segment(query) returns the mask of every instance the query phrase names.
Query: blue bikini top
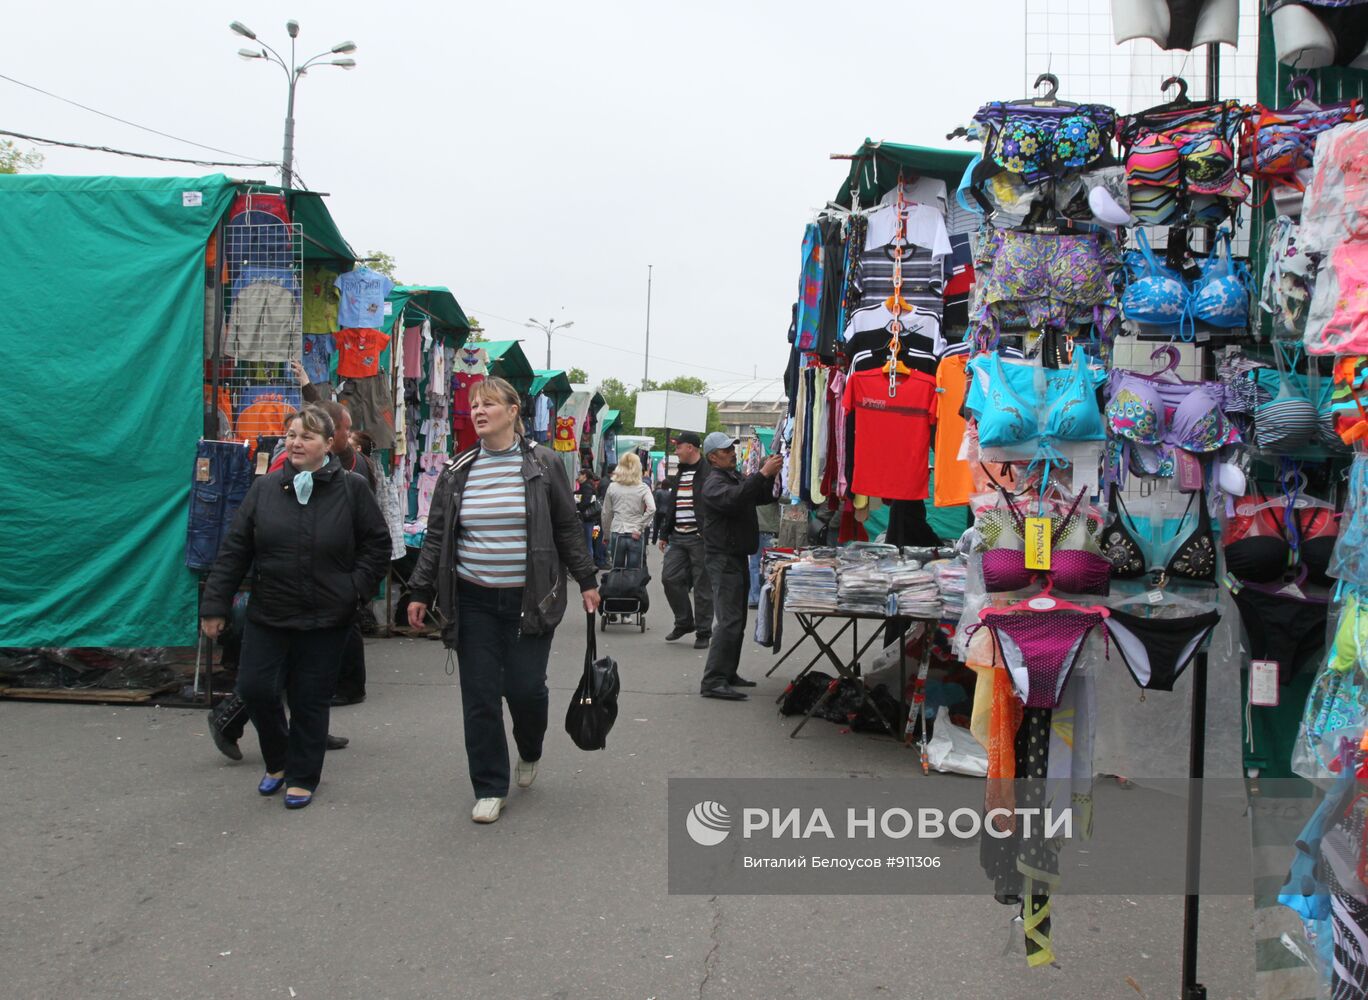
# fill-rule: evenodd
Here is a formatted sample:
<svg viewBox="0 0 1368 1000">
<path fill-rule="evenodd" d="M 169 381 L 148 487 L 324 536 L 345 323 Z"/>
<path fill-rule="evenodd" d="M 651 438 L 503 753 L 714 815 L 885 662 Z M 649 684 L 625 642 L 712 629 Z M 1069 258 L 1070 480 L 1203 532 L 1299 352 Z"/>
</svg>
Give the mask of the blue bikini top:
<svg viewBox="0 0 1368 1000">
<path fill-rule="evenodd" d="M 1059 369 L 1045 369 L 1037 363 L 1005 361 L 998 353 L 983 354 L 968 363 L 975 376 L 966 398 L 966 407 L 977 420 L 980 445 L 984 447 L 1008 447 L 1026 444 L 1042 439 L 1049 441 L 1099 441 L 1105 439 L 1105 427 L 1096 396 L 1096 389 L 1107 376 L 1104 370 L 1089 367 L 1083 350 L 1075 350 L 1073 365 Z M 1041 400 L 1041 383 L 1045 398 Z"/>
<path fill-rule="evenodd" d="M 1139 259 L 1131 256 L 1130 264 L 1133 277 L 1122 296 L 1122 311 L 1126 318 L 1142 324 L 1160 326 L 1177 326 L 1182 340 L 1194 339 L 1196 320 L 1219 328 L 1235 328 L 1248 326 L 1252 279 L 1247 267 L 1234 261 L 1230 252 L 1231 233 L 1223 228 L 1219 235 L 1223 252 L 1201 262 L 1201 275 L 1189 287 L 1178 272 L 1160 263 L 1155 256 L 1143 228 L 1138 228 Z"/>
</svg>

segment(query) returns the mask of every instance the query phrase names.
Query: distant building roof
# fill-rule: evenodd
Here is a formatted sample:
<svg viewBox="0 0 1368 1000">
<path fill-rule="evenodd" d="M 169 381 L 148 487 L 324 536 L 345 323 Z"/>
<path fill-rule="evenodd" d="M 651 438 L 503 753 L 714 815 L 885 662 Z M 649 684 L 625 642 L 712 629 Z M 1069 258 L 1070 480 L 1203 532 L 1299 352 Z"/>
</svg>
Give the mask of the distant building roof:
<svg viewBox="0 0 1368 1000">
<path fill-rule="evenodd" d="M 770 406 L 783 402 L 787 399 L 782 379 L 750 379 L 721 383 L 711 388 L 707 396 L 711 402 L 734 407 L 747 405 Z"/>
</svg>

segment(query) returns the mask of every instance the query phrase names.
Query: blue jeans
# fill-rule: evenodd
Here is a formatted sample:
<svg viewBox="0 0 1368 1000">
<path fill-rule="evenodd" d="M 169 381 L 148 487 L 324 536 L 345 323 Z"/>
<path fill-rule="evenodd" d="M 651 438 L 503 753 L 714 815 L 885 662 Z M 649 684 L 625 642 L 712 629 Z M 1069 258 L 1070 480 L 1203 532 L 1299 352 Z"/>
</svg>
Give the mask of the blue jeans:
<svg viewBox="0 0 1368 1000">
<path fill-rule="evenodd" d="M 759 535 L 759 550 L 749 558 L 750 585 L 748 599 L 748 604 L 752 606 L 758 606 L 762 584 L 761 573 L 761 564 L 764 551 L 774 545 L 775 534 L 762 531 Z"/>
<path fill-rule="evenodd" d="M 515 742 L 522 760 L 539 761 L 548 724 L 549 700 L 546 678 L 553 634 L 525 635 L 520 630 L 523 588 L 489 588 L 462 581 L 458 585 L 459 632 L 456 651 L 461 692 L 469 776 L 477 798 L 504 797 L 509 792 L 510 766 L 502 706 L 504 699 L 508 702 Z"/>
<path fill-rule="evenodd" d="M 193 570 L 207 570 L 212 568 L 221 542 L 252 483 L 253 475 L 247 449 L 239 443 L 201 440 L 198 444 L 192 480 L 185 557 L 186 565 Z"/>
<path fill-rule="evenodd" d="M 644 566 L 645 538 L 633 538 L 631 534 L 626 532 L 613 532 L 611 539 L 611 548 L 610 563 L 615 568 L 621 567 L 634 568 Z"/>
</svg>

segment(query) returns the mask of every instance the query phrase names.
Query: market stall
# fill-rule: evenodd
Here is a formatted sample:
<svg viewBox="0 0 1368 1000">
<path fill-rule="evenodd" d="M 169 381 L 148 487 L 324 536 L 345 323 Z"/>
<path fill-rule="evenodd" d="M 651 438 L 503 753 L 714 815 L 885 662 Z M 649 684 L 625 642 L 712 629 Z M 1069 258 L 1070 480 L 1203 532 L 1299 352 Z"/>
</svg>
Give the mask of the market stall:
<svg viewBox="0 0 1368 1000">
<path fill-rule="evenodd" d="M 773 438 L 786 460 L 776 487 L 784 551 L 771 552 L 756 639 L 780 652 L 783 611 L 792 612 L 814 661 L 837 668 L 795 713 L 805 716 L 848 689 L 851 714 L 871 706 L 870 661 L 905 660 L 916 627 L 879 655 L 871 634 L 846 657 L 835 641 L 867 621 L 877 630 L 914 617 L 898 606 L 903 587 L 925 588 L 944 665 L 911 679 L 895 671 L 871 729 L 917 734 L 925 752 L 932 687 L 953 676 L 964 697 L 933 719 L 936 729 L 960 719 L 980 740 L 986 778 L 1042 781 L 1061 767 L 1075 776 L 1072 801 L 1090 804 L 1095 771 L 1151 777 L 1287 773 L 1338 752 L 1323 722 L 1354 656 L 1324 646 L 1338 616 L 1357 613 L 1354 538 L 1360 456 L 1349 453 L 1368 429 L 1368 406 L 1358 403 L 1368 339 L 1356 327 L 1357 260 L 1368 197 L 1345 168 L 1363 141 L 1362 100 L 1317 101 L 1306 80 L 1299 95 L 1263 94 L 1265 104 L 1187 98 L 1187 83 L 1170 80 L 1148 108 L 1130 112 L 1069 98 L 1066 82 L 1042 73 L 1036 94 L 988 101 L 952 134 L 971 140 L 978 154 L 867 141 L 853 154 L 842 191 L 805 226 L 786 380 L 791 403 Z M 1028 965 L 1051 962 L 1049 847 L 1011 832 L 983 857 L 999 896 L 1020 902 Z M 1026 734 L 1045 744 L 1066 718 L 1071 737 L 1064 757 L 1022 756 Z M 1200 864 L 1201 801 L 1189 804 L 1188 858 Z M 1282 215 L 1251 231 L 1243 225 L 1248 205 L 1275 205 Z M 917 559 L 914 549 L 954 543 L 954 558 Z M 788 711 L 813 664 L 809 662 L 780 700 Z M 1183 947 L 1195 955 L 1195 890 Z M 1353 745 L 1365 729 L 1355 693 Z"/>
<path fill-rule="evenodd" d="M 549 446 L 558 410 L 572 392 L 567 373 L 561 370 L 534 370 L 533 377 L 528 393 L 530 398 L 528 428 L 533 437 L 539 443 Z"/>
<path fill-rule="evenodd" d="M 524 397 L 528 396 L 535 377 L 533 368 L 522 349 L 519 341 L 482 341 L 478 346 L 488 354 L 489 374 L 505 379 Z"/>
</svg>

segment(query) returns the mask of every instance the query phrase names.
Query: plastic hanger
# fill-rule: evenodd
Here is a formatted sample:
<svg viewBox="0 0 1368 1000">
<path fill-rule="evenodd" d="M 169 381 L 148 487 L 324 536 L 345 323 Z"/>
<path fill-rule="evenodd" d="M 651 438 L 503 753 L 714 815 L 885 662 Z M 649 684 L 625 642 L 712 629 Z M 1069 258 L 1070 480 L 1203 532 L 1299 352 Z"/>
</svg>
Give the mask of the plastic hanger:
<svg viewBox="0 0 1368 1000">
<path fill-rule="evenodd" d="M 1036 107 L 1076 107 L 1077 103 L 1060 100 L 1056 97 L 1060 84 L 1059 78 L 1054 74 L 1048 72 L 1039 74 L 1032 85 L 1033 89 L 1038 89 L 1043 82 L 1048 88 L 1043 96 L 1037 95 L 1024 99 L 1021 103 L 1027 103 Z"/>
<path fill-rule="evenodd" d="M 1174 75 L 1165 79 L 1161 84 L 1161 92 L 1167 92 L 1169 88 L 1176 85 L 1178 89 L 1178 93 L 1164 108 L 1173 108 L 1185 106 L 1192 103 L 1188 95 L 1188 82 L 1182 76 Z"/>
<path fill-rule="evenodd" d="M 1096 612 L 1105 617 L 1109 617 L 1109 609 L 1104 606 L 1087 607 L 1076 604 L 1051 595 L 1053 580 L 1048 575 L 1041 591 L 1032 597 L 1002 608 L 985 608 L 981 613 L 981 617 L 991 615 L 1012 613 L 1021 611 L 1038 612 L 1057 610 L 1070 610 L 1088 613 Z"/>
<path fill-rule="evenodd" d="M 1140 592 L 1117 602 L 1113 602 L 1110 606 L 1117 609 L 1136 605 L 1144 605 L 1152 607 L 1179 607 L 1188 608 L 1201 612 L 1210 611 L 1215 607 L 1215 603 L 1202 603 L 1165 589 L 1159 588 Z M 1150 596 L 1158 592 L 1161 596 L 1157 602 Z"/>
<path fill-rule="evenodd" d="M 1152 372 L 1152 377 L 1157 379 L 1167 375 L 1172 377 L 1166 380 L 1182 384 L 1188 383 L 1177 374 L 1176 369 L 1181 361 L 1181 353 L 1177 347 L 1171 344 L 1167 344 L 1156 349 L 1151 353 L 1150 360 L 1154 361 L 1162 356 L 1167 358 L 1168 363 L 1162 369 Z"/>
<path fill-rule="evenodd" d="M 1311 112 L 1324 110 L 1315 100 L 1317 92 L 1317 81 L 1308 74 L 1303 73 L 1293 77 L 1288 84 L 1288 91 L 1292 93 L 1296 99 L 1289 107 L 1279 110 L 1283 112 L 1299 112 L 1304 111 Z"/>
<path fill-rule="evenodd" d="M 1257 504 L 1242 504 L 1235 509 L 1238 516 L 1247 517 L 1262 510 L 1276 508 L 1286 509 L 1289 503 L 1294 510 L 1323 509 L 1338 513 L 1334 505 L 1328 502 L 1309 495 L 1305 492 L 1310 482 L 1305 473 L 1299 469 L 1296 474 L 1296 486 L 1288 490 L 1287 480 L 1283 480 L 1284 493 L 1271 499 L 1267 499 Z"/>
</svg>

